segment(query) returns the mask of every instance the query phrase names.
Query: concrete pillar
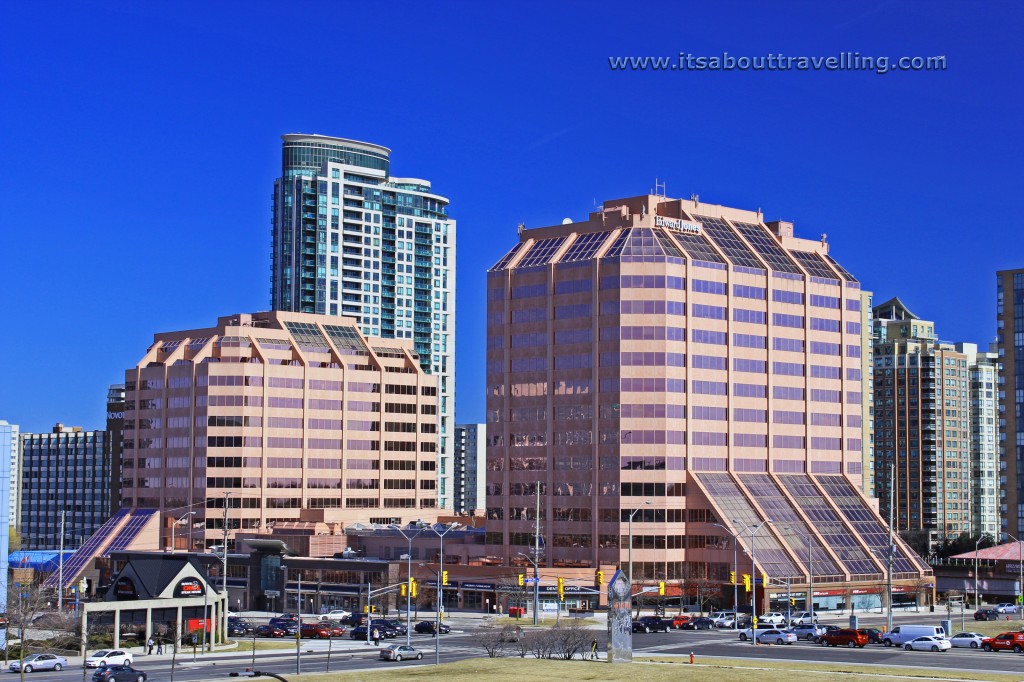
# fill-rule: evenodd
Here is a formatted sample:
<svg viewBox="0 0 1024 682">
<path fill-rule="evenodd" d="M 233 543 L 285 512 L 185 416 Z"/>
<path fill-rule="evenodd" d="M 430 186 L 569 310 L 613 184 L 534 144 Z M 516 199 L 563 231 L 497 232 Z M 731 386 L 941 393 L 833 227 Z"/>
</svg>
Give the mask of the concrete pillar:
<svg viewBox="0 0 1024 682">
<path fill-rule="evenodd" d="M 82 632 L 80 646 L 80 653 L 84 658 L 87 654 L 88 631 L 88 611 L 85 604 L 81 604 L 82 610 L 82 615 L 81 624 Z"/>
<path fill-rule="evenodd" d="M 120 610 L 116 608 L 113 612 L 113 648 L 120 648 Z"/>
<path fill-rule="evenodd" d="M 178 652 L 181 638 L 183 633 L 182 630 L 183 625 L 182 618 L 182 608 L 179 604 L 176 609 L 176 630 L 173 644 L 175 653 Z"/>
<path fill-rule="evenodd" d="M 152 608 L 147 606 L 146 611 L 145 633 L 143 642 L 144 650 L 147 650 L 146 645 L 152 636 L 153 631 L 152 618 Z"/>
</svg>

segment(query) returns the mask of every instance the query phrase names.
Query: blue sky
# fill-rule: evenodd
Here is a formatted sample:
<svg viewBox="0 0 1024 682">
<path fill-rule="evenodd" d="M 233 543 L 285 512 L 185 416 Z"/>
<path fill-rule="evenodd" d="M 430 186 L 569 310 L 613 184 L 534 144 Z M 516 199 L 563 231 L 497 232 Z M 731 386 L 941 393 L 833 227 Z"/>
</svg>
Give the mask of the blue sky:
<svg viewBox="0 0 1024 682">
<path fill-rule="evenodd" d="M 829 235 L 833 254 L 882 300 L 897 294 L 920 316 L 936 321 L 941 338 L 987 343 L 994 335 L 994 271 L 1024 265 L 1018 202 L 1022 179 L 1021 3 L 786 3 L 400 2 L 8 3 L 0 26 L 0 121 L 4 134 L 0 261 L 3 331 L 0 335 L 0 418 L 43 431 L 57 421 L 102 428 L 106 387 L 141 357 L 155 332 L 209 325 L 220 315 L 269 307 L 270 193 L 280 167 L 280 134 L 319 133 L 370 141 L 391 147 L 395 175 L 430 178 L 459 223 L 457 419 L 483 419 L 484 270 L 516 241 L 516 225 L 539 226 L 585 217 L 596 201 L 645 193 L 661 178 L 669 195 L 764 211 L 767 218 L 793 220 L 799 236 Z M 608 56 L 674 56 L 679 53 L 828 57 L 847 50 L 875 56 L 947 56 L 947 70 L 939 72 L 611 72 Z"/>
</svg>

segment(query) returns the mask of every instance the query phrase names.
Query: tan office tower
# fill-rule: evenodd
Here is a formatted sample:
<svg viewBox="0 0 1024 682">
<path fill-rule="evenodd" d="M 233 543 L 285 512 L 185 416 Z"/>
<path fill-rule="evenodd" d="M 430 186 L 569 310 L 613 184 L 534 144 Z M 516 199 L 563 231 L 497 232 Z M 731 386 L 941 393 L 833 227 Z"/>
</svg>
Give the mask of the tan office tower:
<svg viewBox="0 0 1024 682">
<path fill-rule="evenodd" d="M 183 519 L 173 538 L 178 550 L 223 543 L 225 519 L 229 530 L 263 530 L 281 522 L 299 521 L 403 523 L 415 519 L 436 517 L 437 378 L 423 372 L 411 340 L 366 339 L 352 319 L 276 311 L 223 317 L 211 328 L 157 334 L 151 347 L 136 367 L 126 371 L 123 457 L 122 506 L 157 509 L 163 511 L 164 546 L 170 547 L 173 521 Z"/>
<path fill-rule="evenodd" d="M 812 571 L 816 582 L 879 584 L 888 566 L 888 529 L 861 492 L 863 437 L 863 310 L 860 283 L 829 256 L 827 242 L 796 238 L 791 222 L 764 222 L 761 213 L 649 195 L 607 202 L 584 222 L 520 230 L 519 241 L 488 273 L 487 426 L 487 552 L 518 562 L 533 550 L 537 495 L 541 506 L 542 563 L 549 566 L 626 565 L 631 557 L 636 579 L 701 579 L 728 582 L 731 569 L 748 572 L 754 543 L 758 566 L 776 586 L 804 582 Z M 898 540 L 891 569 L 896 580 L 918 580 L 929 569 Z M 730 538 L 736 534 L 742 551 L 736 564 Z"/>
</svg>

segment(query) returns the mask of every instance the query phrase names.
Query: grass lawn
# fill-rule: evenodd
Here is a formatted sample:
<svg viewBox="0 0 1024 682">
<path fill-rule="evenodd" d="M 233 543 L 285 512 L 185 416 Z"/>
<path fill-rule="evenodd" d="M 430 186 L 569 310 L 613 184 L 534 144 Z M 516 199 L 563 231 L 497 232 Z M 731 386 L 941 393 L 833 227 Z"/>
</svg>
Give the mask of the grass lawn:
<svg viewBox="0 0 1024 682">
<path fill-rule="evenodd" d="M 982 680 L 992 682 L 1013 682 L 1020 679 L 1020 675 L 1002 674 L 943 673 L 934 671 L 837 664 L 809 664 L 731 659 L 705 659 L 692 666 L 680 659 L 637 658 L 632 665 L 610 665 L 604 662 L 542 660 L 507 658 L 496 659 L 475 659 L 439 666 L 426 665 L 405 667 L 403 663 L 376 663 L 372 671 L 301 675 L 302 682 L 366 681 L 371 682 L 385 682 L 443 678 L 447 682 L 476 682 L 482 679 L 528 680 L 532 682 L 553 682 L 601 680 L 621 680 L 625 682 L 669 682 L 682 679 L 705 680 L 711 677 L 717 682 L 749 682 L 754 675 L 759 682 L 819 682 L 826 676 L 842 675 L 843 682 L 888 682 L 892 680 Z"/>
</svg>

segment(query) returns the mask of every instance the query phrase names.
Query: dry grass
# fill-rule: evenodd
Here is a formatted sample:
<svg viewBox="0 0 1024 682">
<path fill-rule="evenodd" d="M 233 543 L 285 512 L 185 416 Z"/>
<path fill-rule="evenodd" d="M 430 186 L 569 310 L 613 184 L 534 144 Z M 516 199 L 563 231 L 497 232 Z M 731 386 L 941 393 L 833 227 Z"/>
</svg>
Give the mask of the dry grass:
<svg viewBox="0 0 1024 682">
<path fill-rule="evenodd" d="M 918 669 L 832 664 L 811 664 L 733 659 L 705 659 L 692 666 L 678 658 L 637 658 L 633 665 L 610 665 L 604 662 L 541 660 L 512 658 L 490 659 L 484 658 L 466 660 L 441 666 L 425 665 L 405 667 L 401 664 L 385 663 L 375 664 L 372 670 L 344 673 L 301 675 L 302 682 L 398 682 L 443 678 L 447 682 L 477 682 L 482 679 L 528 680 L 532 682 L 564 682 L 568 679 L 581 681 L 618 680 L 625 682 L 674 682 L 681 679 L 704 680 L 712 676 L 716 682 L 749 682 L 754 675 L 759 682 L 819 682 L 827 675 L 842 675 L 843 682 L 890 682 L 894 680 L 973 680 L 991 682 L 1016 682 L 1021 676 L 1009 674 L 977 674 Z"/>
</svg>

